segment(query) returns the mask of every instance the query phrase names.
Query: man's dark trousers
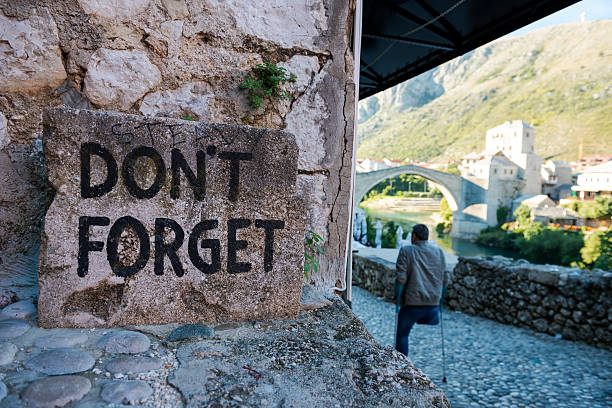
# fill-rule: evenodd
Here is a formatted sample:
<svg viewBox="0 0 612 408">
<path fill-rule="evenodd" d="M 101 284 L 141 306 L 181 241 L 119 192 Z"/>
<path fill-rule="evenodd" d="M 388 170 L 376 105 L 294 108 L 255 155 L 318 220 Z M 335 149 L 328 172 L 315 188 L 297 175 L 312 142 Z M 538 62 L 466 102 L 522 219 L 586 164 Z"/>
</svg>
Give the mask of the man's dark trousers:
<svg viewBox="0 0 612 408">
<path fill-rule="evenodd" d="M 408 338 L 413 325 L 416 323 L 420 324 L 435 325 L 439 324 L 439 310 L 438 306 L 405 306 L 400 309 L 398 316 L 398 321 L 396 339 L 396 350 L 407 356 L 408 356 L 409 346 Z"/>
</svg>

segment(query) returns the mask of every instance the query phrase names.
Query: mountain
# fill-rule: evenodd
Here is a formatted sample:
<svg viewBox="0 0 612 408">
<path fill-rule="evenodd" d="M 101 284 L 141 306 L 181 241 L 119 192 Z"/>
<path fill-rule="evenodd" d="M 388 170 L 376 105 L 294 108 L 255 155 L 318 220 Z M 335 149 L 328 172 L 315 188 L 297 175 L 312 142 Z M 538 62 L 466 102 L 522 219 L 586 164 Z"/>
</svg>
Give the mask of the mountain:
<svg viewBox="0 0 612 408">
<path fill-rule="evenodd" d="M 455 59 L 412 79 L 359 102 L 358 147 L 357 158 L 378 158 L 432 160 L 447 157 L 458 159 L 470 152 L 484 149 L 486 130 L 509 120 L 522 120 L 536 129 L 536 152 L 544 157 L 555 155 L 555 159 L 577 160 L 579 143 L 583 142 L 584 154 L 612 153 L 612 20 L 565 24 L 543 29 L 518 37 L 497 40 Z"/>
</svg>

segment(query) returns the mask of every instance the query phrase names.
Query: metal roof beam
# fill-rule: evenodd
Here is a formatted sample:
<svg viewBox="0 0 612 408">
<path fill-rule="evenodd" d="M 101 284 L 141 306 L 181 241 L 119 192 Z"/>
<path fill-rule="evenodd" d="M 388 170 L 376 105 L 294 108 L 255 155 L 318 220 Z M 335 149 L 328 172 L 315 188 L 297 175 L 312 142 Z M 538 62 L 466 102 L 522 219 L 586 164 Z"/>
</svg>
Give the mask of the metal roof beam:
<svg viewBox="0 0 612 408">
<path fill-rule="evenodd" d="M 438 20 L 451 35 L 461 40 L 462 36 L 452 24 L 444 17 L 439 17 Z M 433 8 L 426 0 L 417 0 L 417 3 L 434 18 L 440 16 L 441 13 Z"/>
<path fill-rule="evenodd" d="M 381 0 L 389 8 L 397 13 L 402 17 L 410 22 L 415 23 L 419 25 L 423 25 L 427 23 L 427 21 L 417 16 L 392 2 L 391 0 Z M 449 41 L 452 45 L 456 45 L 456 41 L 453 38 L 451 34 L 446 31 L 439 28 L 432 24 L 429 24 L 422 28 L 432 32 Z"/>
<path fill-rule="evenodd" d="M 381 82 L 381 78 L 378 78 L 368 73 L 368 72 L 363 71 L 359 73 L 361 74 L 360 75 L 377 83 L 379 83 Z"/>
<path fill-rule="evenodd" d="M 362 37 L 371 38 L 391 40 L 402 42 L 414 45 L 426 47 L 431 48 L 441 49 L 449 51 L 453 51 L 456 49 L 447 45 L 432 42 L 412 39 L 401 36 L 394 35 L 388 34 L 382 34 L 362 33 Z"/>
<path fill-rule="evenodd" d="M 360 63 L 363 68 L 360 68 L 361 71 L 369 71 L 369 74 L 375 78 L 375 82 L 379 83 L 383 81 L 383 76 L 381 75 L 376 71 L 372 68 L 371 69 L 370 64 L 366 63 L 363 59 L 360 59 Z"/>
</svg>

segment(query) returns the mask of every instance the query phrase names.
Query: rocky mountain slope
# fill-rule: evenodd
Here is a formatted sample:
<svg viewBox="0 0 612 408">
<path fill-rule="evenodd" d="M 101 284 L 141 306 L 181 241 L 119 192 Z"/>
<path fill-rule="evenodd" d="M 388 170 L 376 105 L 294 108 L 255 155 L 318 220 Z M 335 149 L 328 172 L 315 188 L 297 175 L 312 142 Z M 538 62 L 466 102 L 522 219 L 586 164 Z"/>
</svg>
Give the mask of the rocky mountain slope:
<svg viewBox="0 0 612 408">
<path fill-rule="evenodd" d="M 358 157 L 430 160 L 443 157 L 460 158 L 463 154 L 484 148 L 486 130 L 509 120 L 522 120 L 536 128 L 536 152 L 545 157 L 555 155 L 556 159 L 574 160 L 578 159 L 578 147 L 582 140 L 585 154 L 608 153 L 612 152 L 612 35 L 612 20 L 565 24 L 535 31 L 520 37 L 501 39 L 481 47 L 419 76 L 359 102 Z"/>
</svg>

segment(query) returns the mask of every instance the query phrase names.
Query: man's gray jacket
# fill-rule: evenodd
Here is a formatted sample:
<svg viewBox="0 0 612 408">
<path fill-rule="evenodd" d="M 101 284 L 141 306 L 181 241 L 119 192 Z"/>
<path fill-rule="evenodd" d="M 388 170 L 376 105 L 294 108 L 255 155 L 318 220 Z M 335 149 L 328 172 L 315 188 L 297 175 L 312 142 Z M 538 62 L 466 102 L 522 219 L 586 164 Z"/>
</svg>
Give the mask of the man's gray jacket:
<svg viewBox="0 0 612 408">
<path fill-rule="evenodd" d="M 445 256 L 442 250 L 434 244 L 429 241 L 417 241 L 415 244 L 401 247 L 396 264 L 396 270 L 397 276 L 396 281 L 398 285 L 403 285 L 404 287 L 400 300 L 400 306 L 437 306 L 439 303 L 443 286 L 445 282 L 446 267 Z"/>
</svg>

